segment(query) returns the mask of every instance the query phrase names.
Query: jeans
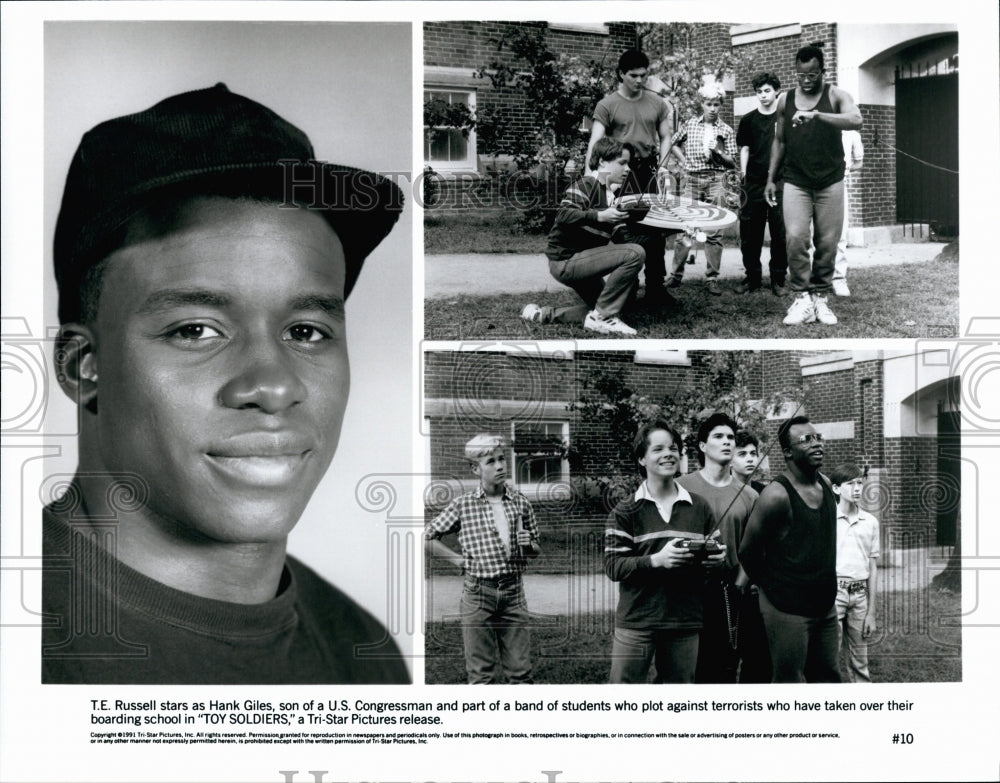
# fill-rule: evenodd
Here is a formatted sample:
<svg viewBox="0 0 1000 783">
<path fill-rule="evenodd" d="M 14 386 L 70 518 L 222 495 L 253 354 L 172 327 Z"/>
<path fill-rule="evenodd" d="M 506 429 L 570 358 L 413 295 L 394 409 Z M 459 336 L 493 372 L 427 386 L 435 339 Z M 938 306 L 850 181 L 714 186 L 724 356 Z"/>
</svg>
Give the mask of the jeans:
<svg viewBox="0 0 1000 783">
<path fill-rule="evenodd" d="M 654 661 L 656 670 L 655 683 L 694 683 L 698 649 L 699 635 L 697 630 L 677 629 L 642 630 L 615 628 L 612 649 L 610 680 L 611 684 L 628 683 L 644 683 L 648 681 L 650 662 Z"/>
<path fill-rule="evenodd" d="M 709 172 L 693 172 L 689 174 L 685 193 L 688 197 L 716 205 L 720 203 L 722 191 L 722 172 L 707 171 Z M 718 231 L 707 234 L 705 244 L 706 278 L 718 277 L 720 271 L 722 254 L 722 234 Z M 689 249 L 682 241 L 676 241 L 674 256 L 671 269 L 671 277 L 678 281 L 682 279 Z"/>
<path fill-rule="evenodd" d="M 581 251 L 566 260 L 549 262 L 550 273 L 558 281 L 574 289 L 587 305 L 556 309 L 553 318 L 555 322 L 581 324 L 590 310 L 596 309 L 604 317 L 617 316 L 624 308 L 635 291 L 638 276 L 645 258 L 645 252 L 638 244 L 610 244 Z"/>
<path fill-rule="evenodd" d="M 747 200 L 740 212 L 740 235 L 742 258 L 748 282 L 754 285 L 760 285 L 762 276 L 761 255 L 763 245 L 765 226 L 770 228 L 770 249 L 769 274 L 771 282 L 780 285 L 784 285 L 788 267 L 781 190 L 776 191 L 777 203 L 775 207 L 771 207 L 764 197 L 764 185 L 757 183 L 747 183 L 745 189 Z"/>
<path fill-rule="evenodd" d="M 866 589 L 849 593 L 846 587 L 839 587 L 835 605 L 838 619 L 838 651 L 842 645 L 842 641 L 846 636 L 849 659 L 848 675 L 851 682 L 871 682 L 868 664 L 868 653 L 867 644 L 863 636 L 864 621 L 868 613 L 868 593 Z"/>
<path fill-rule="evenodd" d="M 834 604 L 823 617 L 808 617 L 783 612 L 772 605 L 762 589 L 759 594 L 760 607 L 766 629 L 772 663 L 772 683 L 839 682 L 837 612 Z"/>
<path fill-rule="evenodd" d="M 807 189 L 785 182 L 783 193 L 783 214 L 785 227 L 789 274 L 789 287 L 794 292 L 808 292 L 826 295 L 832 287 L 838 241 L 843 229 L 844 211 L 844 185 L 841 181 L 822 189 Z M 813 234 L 814 255 L 810 264 L 810 230 Z"/>
<path fill-rule="evenodd" d="M 532 682 L 529 619 L 522 579 L 518 577 L 496 580 L 485 580 L 466 576 L 461 601 L 461 623 L 468 683 L 473 684 L 488 684 L 502 681 L 501 673 L 510 684 Z"/>
<path fill-rule="evenodd" d="M 662 289 L 666 272 L 665 259 L 666 238 L 668 234 L 678 233 L 644 226 L 634 222 L 629 222 L 615 230 L 611 241 L 618 244 L 629 243 L 639 245 L 645 253 L 645 283 L 647 294 L 654 289 Z"/>
</svg>

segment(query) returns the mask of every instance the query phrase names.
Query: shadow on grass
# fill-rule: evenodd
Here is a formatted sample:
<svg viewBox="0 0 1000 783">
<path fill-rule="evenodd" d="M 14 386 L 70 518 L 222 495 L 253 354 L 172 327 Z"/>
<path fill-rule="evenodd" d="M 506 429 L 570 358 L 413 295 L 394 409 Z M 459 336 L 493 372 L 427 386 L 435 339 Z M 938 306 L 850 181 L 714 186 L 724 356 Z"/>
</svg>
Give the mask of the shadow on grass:
<svg viewBox="0 0 1000 783">
<path fill-rule="evenodd" d="M 735 293 L 736 279 L 723 280 L 723 296 L 710 296 L 701 281 L 685 282 L 674 294 L 684 304 L 680 313 L 663 315 L 645 310 L 640 299 L 622 318 L 639 331 L 636 338 L 689 339 L 859 338 L 948 338 L 957 336 L 959 266 L 954 261 L 936 261 L 851 270 L 851 298 L 829 297 L 829 303 L 840 322 L 832 326 L 817 324 L 786 326 L 781 324 L 792 297 L 776 298 L 765 288 L 747 296 Z M 485 296 L 465 296 L 424 300 L 425 338 L 431 340 L 489 339 L 494 340 L 609 339 L 572 324 L 530 324 L 519 317 L 526 303 L 559 307 L 579 304 L 577 296 L 568 289 L 564 292 Z"/>
<path fill-rule="evenodd" d="M 961 608 L 960 593 L 924 588 L 916 590 L 887 592 L 879 600 L 880 626 L 869 645 L 869 664 L 873 682 L 901 683 L 924 682 L 960 682 L 962 677 L 961 652 Z M 613 626 L 613 613 L 597 615 L 543 617 L 531 630 L 535 683 L 606 683 L 610 669 L 610 655 Z M 461 628 L 457 622 L 430 622 L 425 629 L 425 681 L 429 684 L 460 684 L 465 682 Z"/>
</svg>

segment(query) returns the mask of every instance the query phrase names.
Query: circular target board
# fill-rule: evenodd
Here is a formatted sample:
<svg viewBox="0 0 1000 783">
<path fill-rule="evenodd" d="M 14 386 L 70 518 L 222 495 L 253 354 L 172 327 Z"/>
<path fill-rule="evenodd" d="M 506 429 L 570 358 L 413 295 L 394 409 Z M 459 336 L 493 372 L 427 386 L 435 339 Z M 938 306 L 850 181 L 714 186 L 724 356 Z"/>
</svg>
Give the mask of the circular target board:
<svg viewBox="0 0 1000 783">
<path fill-rule="evenodd" d="M 670 198 L 654 197 L 649 203 L 650 208 L 648 213 L 639 223 L 653 227 L 665 229 L 685 229 L 694 228 L 706 230 L 714 230 L 724 228 L 736 222 L 738 216 L 728 209 L 688 198 Z"/>
</svg>

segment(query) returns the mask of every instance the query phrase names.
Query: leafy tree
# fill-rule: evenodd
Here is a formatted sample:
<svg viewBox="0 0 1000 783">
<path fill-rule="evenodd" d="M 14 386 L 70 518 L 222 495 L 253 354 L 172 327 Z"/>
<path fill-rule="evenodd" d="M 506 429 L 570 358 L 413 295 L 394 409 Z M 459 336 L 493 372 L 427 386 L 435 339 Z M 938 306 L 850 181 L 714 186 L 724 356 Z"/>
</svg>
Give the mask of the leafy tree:
<svg viewBox="0 0 1000 783">
<path fill-rule="evenodd" d="M 598 61 L 554 52 L 547 46 L 546 27 L 535 24 L 507 24 L 502 35 L 492 40 L 497 54 L 477 71 L 480 78 L 488 78 L 494 88 L 519 90 L 531 115 L 534 133 L 510 134 L 508 118 L 501 114 L 485 119 L 481 111 L 476 131 L 486 150 L 513 156 L 519 170 L 528 176 L 517 179 L 520 186 L 530 191 L 531 198 L 519 202 L 523 209 L 521 229 L 533 233 L 549 230 L 556 206 L 566 186 L 586 168 L 584 158 L 590 134 L 590 122 L 597 102 L 617 88 L 617 52 L 608 52 Z M 736 67 L 749 67 L 745 61 L 729 53 L 711 59 L 698 45 L 699 34 L 705 35 L 711 24 L 636 24 L 636 44 L 650 56 L 650 73 L 662 82 L 662 96 L 671 103 L 675 124 L 700 110 L 697 92 L 707 74 L 719 79 Z"/>
<path fill-rule="evenodd" d="M 725 352 L 712 350 L 699 357 L 702 374 L 698 382 L 667 391 L 657 399 L 635 392 L 627 383 L 623 369 L 595 370 L 583 382 L 584 393 L 569 407 L 578 412 L 583 422 L 604 424 L 617 452 L 615 461 L 609 461 L 604 472 L 580 475 L 578 491 L 610 508 L 619 499 L 634 491 L 641 479 L 637 475 L 632 456 L 632 442 L 641 425 L 658 418 L 664 418 L 680 431 L 689 461 L 697 456 L 697 428 L 702 421 L 714 412 L 726 413 L 742 428 L 748 429 L 761 439 L 763 448 L 768 439 L 766 425 L 767 415 L 775 415 L 788 402 L 804 403 L 807 390 L 802 386 L 780 390 L 761 400 L 754 391 L 753 375 L 761 370 L 759 353 L 747 351 Z M 578 462 L 586 463 L 589 455 L 584 447 L 575 451 Z"/>
</svg>

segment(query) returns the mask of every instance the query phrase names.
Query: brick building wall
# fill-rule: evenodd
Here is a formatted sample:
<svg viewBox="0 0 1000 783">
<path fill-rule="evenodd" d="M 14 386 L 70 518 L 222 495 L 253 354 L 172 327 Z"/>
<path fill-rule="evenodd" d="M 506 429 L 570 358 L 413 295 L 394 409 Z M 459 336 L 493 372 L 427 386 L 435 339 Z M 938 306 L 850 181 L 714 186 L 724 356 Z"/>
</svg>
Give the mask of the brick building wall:
<svg viewBox="0 0 1000 783">
<path fill-rule="evenodd" d="M 548 28 L 547 22 L 494 22 L 449 21 L 445 22 L 425 22 L 424 27 L 424 65 L 468 69 L 471 74 L 493 61 L 517 68 L 518 62 L 508 49 L 497 52 L 497 41 L 516 28 L 544 29 L 547 48 L 558 54 L 576 55 L 585 61 L 594 60 L 614 72 L 620 52 L 634 45 L 635 35 L 634 25 L 629 23 L 608 23 L 608 34 Z M 531 107 L 519 88 L 494 88 L 487 79 L 477 89 L 477 108 L 491 106 L 504 110 L 510 123 L 498 142 L 498 148 L 515 138 L 533 137 L 535 132 Z M 487 144 L 479 142 L 478 154 L 490 154 L 494 152 Z"/>
<path fill-rule="evenodd" d="M 426 352 L 424 386 L 426 400 L 467 400 L 444 414 L 429 414 L 430 474 L 449 485 L 446 492 L 428 492 L 427 516 L 432 516 L 461 486 L 455 481 L 473 478 L 463 455 L 464 443 L 477 431 L 510 435 L 510 420 L 555 419 L 568 420 L 570 447 L 583 454 L 582 462 L 572 467 L 573 489 L 561 484 L 534 504 L 548 535 L 598 537 L 601 524 L 617 498 L 615 487 L 580 486 L 582 477 L 634 472 L 631 459 L 622 457 L 605 421 L 588 421 L 565 407 L 585 394 L 584 383 L 596 371 L 621 371 L 628 389 L 656 403 L 669 394 L 706 382 L 704 362 L 708 351 L 688 352 L 690 366 L 637 363 L 633 351 L 597 352 L 580 351 L 565 359 L 468 352 Z M 911 546 L 933 535 L 936 522 L 937 437 L 885 438 L 883 360 L 854 361 L 851 367 L 803 377 L 802 359 L 831 353 L 827 351 L 763 351 L 753 377 L 759 379 L 761 397 L 802 384 L 802 413 L 818 423 L 853 423 L 853 437 L 836 437 L 827 440 L 824 462 L 828 471 L 841 462 L 854 462 L 873 471 L 862 505 L 879 517 L 884 529 L 896 536 L 911 530 Z M 782 419 L 768 420 L 761 451 L 769 451 L 769 478 L 785 468 L 776 434 Z M 696 460 L 691 458 L 687 469 L 697 470 Z"/>
<path fill-rule="evenodd" d="M 861 134 L 865 150 L 863 167 L 860 173 L 859 184 L 851 189 L 851 225 L 870 226 L 889 225 L 897 223 L 896 206 L 896 173 L 895 154 L 892 149 L 895 144 L 895 106 L 862 104 L 860 108 L 864 121 Z"/>
<path fill-rule="evenodd" d="M 793 88 L 795 84 L 794 56 L 798 49 L 818 41 L 823 41 L 824 62 L 828 81 L 835 84 L 837 71 L 837 27 L 835 23 L 802 24 L 800 34 L 733 46 L 733 54 L 745 58 L 752 63 L 752 68 L 743 70 L 735 74 L 735 92 L 737 96 L 753 95 L 751 81 L 755 73 L 767 70 L 777 75 L 784 89 Z"/>
<path fill-rule="evenodd" d="M 935 538 L 937 503 L 934 495 L 937 476 L 937 438 L 915 437 L 885 439 L 886 460 L 895 468 L 882 477 L 878 509 L 872 509 L 879 516 L 884 526 L 909 531 L 915 536 L 924 535 L 924 540 L 919 543 L 915 540 L 912 545 L 933 545 Z"/>
</svg>

